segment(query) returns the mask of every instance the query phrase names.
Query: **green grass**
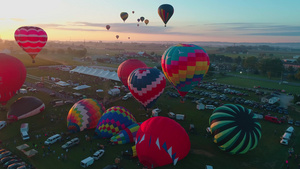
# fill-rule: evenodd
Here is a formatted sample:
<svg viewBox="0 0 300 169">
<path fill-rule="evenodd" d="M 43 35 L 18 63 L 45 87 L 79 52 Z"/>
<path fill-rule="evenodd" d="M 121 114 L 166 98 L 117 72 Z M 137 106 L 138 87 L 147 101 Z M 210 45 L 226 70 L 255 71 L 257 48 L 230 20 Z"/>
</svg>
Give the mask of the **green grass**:
<svg viewBox="0 0 300 169">
<path fill-rule="evenodd" d="M 297 145 L 300 141 L 300 136 L 299 127 L 296 127 L 295 133 L 289 146 L 284 146 L 279 143 L 280 137 L 288 126 L 287 124 L 278 125 L 269 122 L 261 121 L 262 131 L 262 137 L 255 149 L 243 155 L 231 155 L 220 150 L 213 141 L 211 136 L 205 137 L 205 129 L 208 125 L 208 119 L 212 111 L 208 110 L 200 111 L 196 109 L 196 104 L 188 100 L 181 104 L 179 98 L 171 98 L 164 93 L 157 101 L 153 108 L 158 107 L 162 109 L 161 116 L 166 116 L 169 111 L 186 115 L 185 121 L 178 121 L 187 132 L 191 123 L 195 124 L 195 133 L 189 135 L 191 143 L 191 152 L 182 160 L 178 162 L 176 166 L 169 165 L 162 167 L 162 169 L 185 168 L 204 168 L 206 164 L 212 165 L 216 168 L 233 169 L 238 169 L 242 168 L 249 169 L 264 169 L 268 168 L 281 169 L 285 168 L 284 163 L 288 156 L 288 148 L 292 145 Z M 66 105 L 54 108 L 49 103 L 53 98 L 47 94 L 39 92 L 40 93 L 30 93 L 26 94 L 40 98 L 46 105 L 46 110 L 42 113 L 32 117 L 10 124 L 5 128 L 0 131 L 0 138 L 3 142 L 3 146 L 12 151 L 26 161 L 31 163 L 38 168 L 48 169 L 57 168 L 80 168 L 80 161 L 93 153 L 97 148 L 97 143 L 106 145 L 106 151 L 103 157 L 88 168 L 101 168 L 109 164 L 113 164 L 116 157 L 120 156 L 122 151 L 130 148 L 134 144 L 112 146 L 107 144 L 105 139 L 96 139 L 91 142 L 85 141 L 84 136 L 87 135 L 92 137 L 95 130 L 91 130 L 69 135 L 72 137 L 79 137 L 81 142 L 77 147 L 70 148 L 67 156 L 67 160 L 63 161 L 57 159 L 58 155 L 65 152 L 60 147 L 63 143 L 57 143 L 51 146 L 51 149 L 55 150 L 55 154 L 51 153 L 44 158 L 42 146 L 46 138 L 43 134 L 52 132 L 56 133 L 67 132 L 67 128 L 66 119 L 68 112 L 72 105 Z M 78 76 L 74 73 L 71 78 L 68 73 L 54 70 L 48 70 L 28 69 L 28 73 L 38 76 L 44 76 L 48 75 L 61 78 L 62 80 L 77 79 L 93 86 L 93 89 L 84 92 L 88 95 L 93 95 L 95 88 L 103 88 L 106 94 L 108 88 L 112 87 L 114 83 L 108 81 L 97 84 L 93 83 L 93 78 L 85 76 Z M 113 106 L 122 106 L 127 108 L 135 117 L 140 122 L 147 119 L 145 115 L 146 112 L 134 98 L 131 98 L 126 101 L 119 100 L 106 106 L 106 108 Z M 228 77 L 217 78 L 217 82 L 232 84 L 240 86 L 251 87 L 254 85 L 266 86 L 267 84 L 255 81 L 247 81 L 236 78 Z M 38 144 L 38 149 L 39 153 L 34 157 L 28 158 L 14 147 L 26 143 L 32 148 L 32 143 Z M 28 141 L 22 141 L 19 130 L 20 124 L 25 122 L 29 123 L 30 129 L 29 133 L 32 138 Z M 142 167 L 137 165 L 138 159 L 131 159 L 123 158 L 120 165 L 126 168 L 137 169 Z M 291 168 L 296 168 L 299 162 L 291 159 L 289 164 Z M 6 107 L 8 107 L 19 97 L 25 95 L 16 95 L 8 103 Z M 6 111 L 0 111 L 0 120 L 6 120 Z M 300 117 L 299 113 L 294 111 L 290 114 L 295 119 Z M 42 137 L 38 139 L 33 136 L 41 133 Z M 296 153 L 300 153 L 299 147 L 295 146 Z M 54 119 L 54 123 L 50 121 L 52 115 Z M 273 134 L 276 128 L 278 134 Z M 169 88 L 165 90 L 176 91 Z M 104 94 L 103 97 L 109 97 Z"/>
</svg>

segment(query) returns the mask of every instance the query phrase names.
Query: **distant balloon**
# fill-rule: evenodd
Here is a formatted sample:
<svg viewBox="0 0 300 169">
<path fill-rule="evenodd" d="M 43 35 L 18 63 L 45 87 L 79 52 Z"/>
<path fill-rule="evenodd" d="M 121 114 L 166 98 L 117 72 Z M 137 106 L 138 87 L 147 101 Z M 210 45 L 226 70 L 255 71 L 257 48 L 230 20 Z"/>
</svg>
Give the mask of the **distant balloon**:
<svg viewBox="0 0 300 169">
<path fill-rule="evenodd" d="M 159 69 L 153 68 L 138 68 L 131 73 L 128 78 L 128 87 L 131 93 L 137 101 L 138 101 L 143 105 L 145 109 L 148 108 L 152 107 L 155 103 L 156 101 L 163 92 L 166 85 L 166 79 L 164 75 Z"/>
<path fill-rule="evenodd" d="M 106 29 L 109 30 L 110 29 L 110 25 L 106 25 Z"/>
<path fill-rule="evenodd" d="M 149 22 L 149 20 L 147 18 L 144 23 L 147 25 Z"/>
<path fill-rule="evenodd" d="M 140 22 L 140 19 L 137 19 L 138 22 Z"/>
<path fill-rule="evenodd" d="M 242 105 L 226 104 L 215 109 L 209 119 L 209 123 L 211 130 L 211 132 L 214 137 L 214 141 L 218 146 L 222 150 L 230 153 L 231 154 L 243 154 L 253 149 L 257 146 L 258 142 L 261 137 L 261 126 L 250 109 L 244 108 Z"/>
<path fill-rule="evenodd" d="M 136 25 L 139 26 L 139 24 Z"/>
<path fill-rule="evenodd" d="M 87 129 L 91 129 L 95 128 L 98 122 L 102 115 L 105 111 L 105 108 L 101 103 L 94 99 L 82 99 L 74 104 L 70 110 L 67 117 L 67 126 L 69 131 L 72 132 L 77 132 L 82 131 Z"/>
<path fill-rule="evenodd" d="M 6 105 L 7 101 L 9 101 L 16 93 L 22 86 L 24 84 L 26 77 L 26 69 L 23 63 L 18 59 L 12 56 L 2 53 L 0 53 L 0 102 L 2 105 Z"/>
<path fill-rule="evenodd" d="M 153 117 L 143 122 L 140 127 L 136 135 L 136 150 L 138 158 L 141 163 L 149 168 L 153 168 L 170 164 L 176 165 L 177 162 L 181 160 L 188 155 L 191 145 L 189 137 L 184 128 L 178 123 L 174 120 L 167 117 L 159 116 L 157 117 Z"/>
<path fill-rule="evenodd" d="M 10 107 L 10 109 L 8 113 L 7 114 L 7 119 L 10 121 L 15 121 L 33 116 L 41 112 L 45 109 L 45 104 L 39 99 L 35 97 L 31 96 L 25 96 L 17 99 Z"/>
<path fill-rule="evenodd" d="M 118 67 L 117 73 L 120 80 L 127 89 L 128 87 L 128 81 L 127 83 L 128 78 L 132 71 L 133 71 L 138 68 L 144 68 L 148 66 L 143 62 L 139 60 L 135 59 L 129 59 L 121 63 Z"/>
<path fill-rule="evenodd" d="M 105 112 L 100 119 L 97 125 L 95 132 L 99 137 L 104 138 L 110 138 L 115 135 L 119 133 L 122 130 L 135 123 L 136 123 L 136 121 L 134 117 L 126 108 L 119 106 L 113 106 L 105 111 Z"/>
<path fill-rule="evenodd" d="M 191 44 L 179 44 L 175 46 L 172 46 L 165 51 L 161 59 L 161 63 L 162 69 L 166 77 L 178 91 L 181 96 L 183 97 L 201 81 L 207 72 L 209 67 L 209 57 L 205 50 L 198 46 Z"/>
<path fill-rule="evenodd" d="M 132 15 L 133 14 L 136 12 L 132 11 Z"/>
<path fill-rule="evenodd" d="M 140 17 L 140 20 L 143 22 L 145 18 L 144 17 Z"/>
<path fill-rule="evenodd" d="M 174 12 L 174 10 L 173 6 L 172 6 L 168 4 L 164 4 L 160 6 L 159 5 L 158 12 L 158 13 L 162 20 L 165 24 L 165 28 L 166 26 L 166 25 L 169 20 L 172 16 Z"/>
<path fill-rule="evenodd" d="M 119 35 L 116 35 L 117 40 L 119 37 Z"/>
<path fill-rule="evenodd" d="M 120 15 L 121 19 L 125 22 L 125 21 L 128 17 L 128 13 L 126 12 L 122 12 Z"/>
<path fill-rule="evenodd" d="M 130 37 L 127 38 L 130 39 Z"/>
<path fill-rule="evenodd" d="M 35 61 L 34 60 L 37 55 L 42 49 L 46 44 L 48 38 L 46 32 L 42 29 L 38 27 L 28 26 L 23 26 L 25 27 L 21 27 L 16 30 L 14 35 L 15 37 L 15 39 L 18 44 L 23 50 L 29 54 L 32 59 L 32 62 L 35 63 Z"/>
</svg>

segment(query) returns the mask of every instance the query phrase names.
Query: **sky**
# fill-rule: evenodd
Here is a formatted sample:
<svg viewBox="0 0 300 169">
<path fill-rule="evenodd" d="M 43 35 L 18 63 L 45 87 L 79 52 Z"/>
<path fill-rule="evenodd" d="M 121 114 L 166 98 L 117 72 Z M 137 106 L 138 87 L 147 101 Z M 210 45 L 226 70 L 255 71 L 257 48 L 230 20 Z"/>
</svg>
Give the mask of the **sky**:
<svg viewBox="0 0 300 169">
<path fill-rule="evenodd" d="M 201 41 L 224 42 L 264 42 L 268 43 L 289 42 L 300 42 L 300 0 L 187 0 L 184 1 L 180 0 L 1 0 L 0 21 L 0 38 L 14 41 L 14 33 L 16 29 L 22 26 L 37 26 L 43 29 L 47 32 L 49 41 L 116 41 L 128 42 L 145 41 L 173 41 L 184 42 Z M 158 7 L 163 4 L 171 4 L 174 8 L 174 13 L 166 27 L 158 14 Z M 120 12 L 126 12 L 130 15 L 124 23 L 120 16 Z M 150 22 L 146 25 L 136 20 L 142 16 Z M 110 30 L 106 30 L 105 25 L 111 25 Z M 116 35 L 119 35 L 119 39 L 116 39 Z"/>
</svg>

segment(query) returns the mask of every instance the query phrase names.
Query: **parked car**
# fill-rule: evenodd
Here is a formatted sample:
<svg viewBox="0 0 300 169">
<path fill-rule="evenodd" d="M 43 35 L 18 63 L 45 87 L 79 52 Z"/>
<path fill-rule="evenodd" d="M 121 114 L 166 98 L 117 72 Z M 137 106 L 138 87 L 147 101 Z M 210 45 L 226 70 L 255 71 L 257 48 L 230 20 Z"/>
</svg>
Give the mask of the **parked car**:
<svg viewBox="0 0 300 169">
<path fill-rule="evenodd" d="M 14 163 L 8 166 L 7 169 L 16 169 L 21 166 L 26 164 L 24 163 L 26 162 L 21 162 L 19 163 Z"/>
<path fill-rule="evenodd" d="M 291 124 L 291 126 L 294 122 L 291 118 L 289 121 L 288 119 L 288 124 Z"/>
<path fill-rule="evenodd" d="M 295 121 L 294 125 L 295 123 L 295 126 L 300 126 L 300 121 Z"/>
<path fill-rule="evenodd" d="M 283 138 L 283 139 L 280 140 L 280 143 L 284 145 L 288 145 L 288 140 Z"/>
<path fill-rule="evenodd" d="M 1 159 L 1 163 L 3 164 L 12 159 L 14 159 L 18 157 L 15 155 L 12 156 L 8 156 L 4 157 Z"/>
<path fill-rule="evenodd" d="M 10 156 L 12 153 L 9 151 L 4 151 L 6 152 L 2 152 L 0 155 L 0 159 L 4 158 L 2 157 Z"/>
<path fill-rule="evenodd" d="M 44 143 L 46 145 L 52 144 L 61 139 L 61 138 L 60 134 L 56 134 L 52 136 L 47 139 Z"/>
<path fill-rule="evenodd" d="M 73 138 L 73 139 L 69 141 L 63 145 L 62 146 L 63 149 L 66 149 L 74 146 L 78 144 L 79 144 L 80 141 L 79 138 Z"/>
<path fill-rule="evenodd" d="M 8 150 L 5 149 L 0 149 L 0 154 Z"/>
<path fill-rule="evenodd" d="M 21 162 L 21 159 L 12 159 L 7 162 L 3 164 L 3 167 L 6 168 L 10 165 L 12 164 Z"/>
<path fill-rule="evenodd" d="M 102 157 L 105 151 L 103 150 L 99 150 L 97 151 L 96 151 L 93 155 L 94 160 L 98 160 L 101 156 Z"/>
</svg>

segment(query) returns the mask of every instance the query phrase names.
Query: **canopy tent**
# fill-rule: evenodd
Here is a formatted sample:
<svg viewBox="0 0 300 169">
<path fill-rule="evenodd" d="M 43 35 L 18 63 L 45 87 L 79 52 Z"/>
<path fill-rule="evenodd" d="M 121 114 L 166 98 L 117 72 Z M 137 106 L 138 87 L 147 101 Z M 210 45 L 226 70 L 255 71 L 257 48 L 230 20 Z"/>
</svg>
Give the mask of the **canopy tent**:
<svg viewBox="0 0 300 169">
<path fill-rule="evenodd" d="M 92 86 L 85 85 L 82 85 L 78 86 L 72 89 L 79 90 L 85 89 L 90 87 Z"/>
<path fill-rule="evenodd" d="M 16 147 L 18 150 L 23 150 L 29 147 L 29 145 L 25 144 L 23 144 Z"/>
<path fill-rule="evenodd" d="M 108 79 L 116 81 L 120 81 L 117 73 L 118 72 L 112 71 L 96 68 L 92 68 L 84 66 L 78 66 L 72 70 L 70 70 L 70 73 L 74 73 L 75 72 L 77 73 L 89 75 L 102 78 Z"/>
<path fill-rule="evenodd" d="M 34 149 L 32 149 L 23 153 L 28 157 L 31 157 L 38 153 L 38 151 Z"/>
<path fill-rule="evenodd" d="M 58 81 L 60 82 L 56 82 L 55 84 L 63 87 L 71 85 L 69 83 L 62 81 Z"/>
</svg>

